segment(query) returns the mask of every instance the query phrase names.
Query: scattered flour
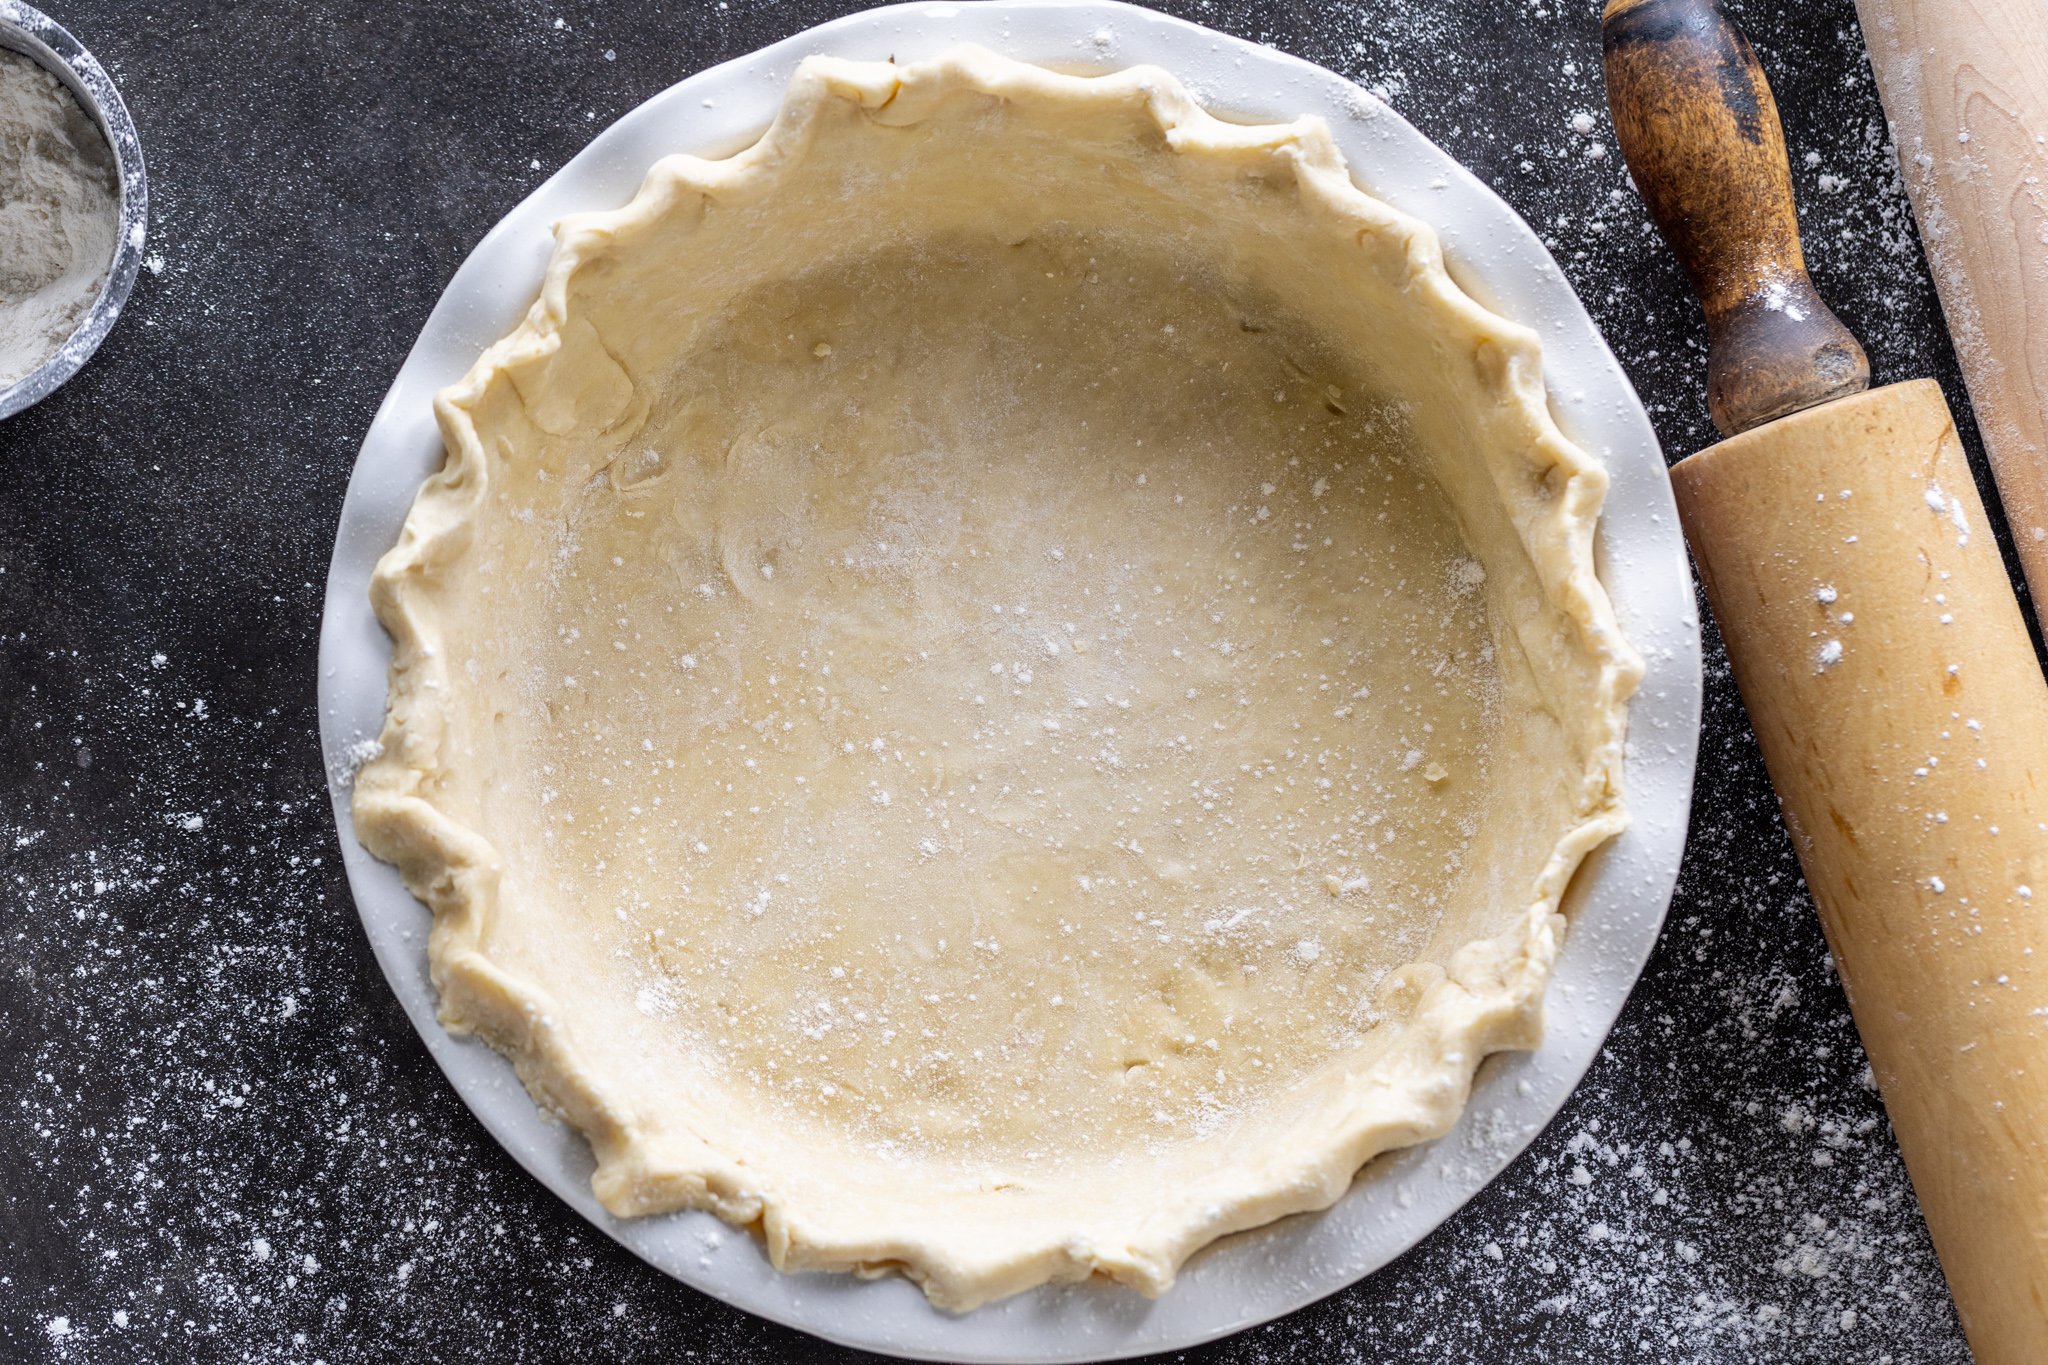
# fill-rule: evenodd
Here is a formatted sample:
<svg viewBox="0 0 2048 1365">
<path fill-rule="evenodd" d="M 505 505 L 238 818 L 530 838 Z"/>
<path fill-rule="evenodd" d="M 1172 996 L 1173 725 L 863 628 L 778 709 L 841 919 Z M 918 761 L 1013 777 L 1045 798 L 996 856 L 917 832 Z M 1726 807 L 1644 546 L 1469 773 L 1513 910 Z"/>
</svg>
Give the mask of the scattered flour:
<svg viewBox="0 0 2048 1365">
<path fill-rule="evenodd" d="M 218 1358 L 277 1365 L 381 1359 L 690 1361 L 706 1365 L 846 1356 L 676 1286 L 576 1218 L 485 1137 L 413 1037 L 354 927 L 311 735 L 316 719 L 297 670 L 217 699 L 203 719 L 165 693 L 214 680 L 224 645 L 196 627 L 156 656 L 110 665 L 86 631 L 13 641 L 20 779 L 0 799 L 0 959 L 23 985 L 0 1024 L 0 1148 L 16 1160 L 20 1246 L 57 1248 L 58 1262 L 0 1256 L 17 1315 L 0 1319 L 0 1358 L 76 1362 Z M 1670 1365 L 1966 1365 L 1968 1357 L 1718 645 L 1709 634 L 1707 731 L 1686 867 L 1663 939 L 1615 1033 L 1559 1120 L 1440 1233 L 1345 1294 L 1161 1365 L 1604 1365 L 1627 1359 Z M 1389 98 L 1535 222 L 1631 373 L 1672 457 L 1713 442 L 1702 396 L 1704 329 L 1615 158 L 1586 159 L 1563 120 L 1480 118 L 1472 92 L 1496 82 L 1565 110 L 1602 107 L 1592 7 L 1518 0 L 1485 11 L 1389 3 L 1297 9 L 1218 0 L 1187 12 L 1333 66 Z M 1932 371 L 1942 328 L 1847 2 L 1820 0 L 1812 7 L 1742 7 L 1779 88 L 1829 92 L 1786 105 L 1807 244 L 1824 293 L 1858 328 L 1882 374 Z M 243 620 L 276 590 L 293 603 L 289 642 L 310 660 L 318 589 L 276 587 L 278 561 L 325 564 L 332 524 L 283 524 L 262 558 L 223 551 L 202 561 L 207 595 Z M 615 35 L 583 22 L 588 66 L 651 83 L 672 80 L 667 49 L 614 51 Z M 728 56 L 796 26 L 780 12 L 736 2 Z M 248 288 L 197 252 L 179 263 L 232 302 Z M 545 50 L 537 6 L 490 55 Z M 706 1261 L 733 1233 L 697 1217 L 689 1225 Z M 319 494 L 337 506 L 344 472 L 320 465 Z M 365 413 L 389 376 L 354 381 Z M 3 583 L 32 566 L 10 548 Z M 197 469 L 229 455 L 179 451 Z M 1445 1146 L 1431 1160 L 1479 1159 Z"/>
<path fill-rule="evenodd" d="M 11 385 L 29 374 L 63 344 L 94 301 L 111 264 L 118 221 L 118 179 L 110 150 L 97 126 L 54 76 L 26 57 L 0 49 L 0 386 Z"/>
</svg>

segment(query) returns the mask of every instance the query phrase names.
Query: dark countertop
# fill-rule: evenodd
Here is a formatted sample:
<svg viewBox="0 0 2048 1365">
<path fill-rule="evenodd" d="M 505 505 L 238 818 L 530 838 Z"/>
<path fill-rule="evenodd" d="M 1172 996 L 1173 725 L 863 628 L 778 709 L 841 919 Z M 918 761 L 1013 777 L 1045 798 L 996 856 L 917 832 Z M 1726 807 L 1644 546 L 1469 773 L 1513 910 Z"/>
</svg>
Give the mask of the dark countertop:
<svg viewBox="0 0 2048 1365">
<path fill-rule="evenodd" d="M 829 1361 L 849 1354 L 744 1316 L 658 1275 L 572 1215 L 498 1149 L 446 1085 L 394 1002 L 358 929 L 336 854 L 315 727 L 315 642 L 333 528 L 360 435 L 441 287 L 478 236 L 607 122 L 675 80 L 848 8 L 822 0 L 193 3 L 51 0 L 125 90 L 151 162 L 152 258 L 101 355 L 58 395 L 0 427 L 0 1212 L 0 1357 L 10 1361 Z M 1690 850 L 1662 943 L 1599 1062 L 1552 1128 L 1465 1212 L 1380 1275 L 1280 1323 L 1184 1356 L 1207 1362 L 1960 1362 L 1968 1358 L 1717 642 L 1708 640 L 1707 713 Z M 1166 8 L 1320 61 L 1370 86 L 1513 203 L 1543 232 L 1633 377 L 1673 455 L 1706 445 L 1703 328 L 1611 153 L 1592 0 L 1358 0 L 1337 10 L 1305 0 L 1189 0 Z M 1888 380 L 1934 373 L 1966 413 L 1848 0 L 1736 4 L 1781 93 L 1815 275 Z"/>
</svg>

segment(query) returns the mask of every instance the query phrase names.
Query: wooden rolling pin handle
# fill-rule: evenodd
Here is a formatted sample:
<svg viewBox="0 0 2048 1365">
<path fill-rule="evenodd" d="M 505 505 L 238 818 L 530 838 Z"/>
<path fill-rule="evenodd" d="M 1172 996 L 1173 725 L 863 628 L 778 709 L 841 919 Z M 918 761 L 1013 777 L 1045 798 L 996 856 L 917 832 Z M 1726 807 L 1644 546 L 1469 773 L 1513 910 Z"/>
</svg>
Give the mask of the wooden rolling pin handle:
<svg viewBox="0 0 2048 1365">
<path fill-rule="evenodd" d="M 1708 409 L 1725 436 L 1867 388 L 1870 365 L 1860 344 L 1816 293 L 1805 269 L 1783 136 L 1774 98 L 1753 50 L 1716 0 L 1607 0 L 1603 23 L 1606 78 L 1611 114 L 1634 181 L 1702 301 L 1709 332 Z"/>
</svg>

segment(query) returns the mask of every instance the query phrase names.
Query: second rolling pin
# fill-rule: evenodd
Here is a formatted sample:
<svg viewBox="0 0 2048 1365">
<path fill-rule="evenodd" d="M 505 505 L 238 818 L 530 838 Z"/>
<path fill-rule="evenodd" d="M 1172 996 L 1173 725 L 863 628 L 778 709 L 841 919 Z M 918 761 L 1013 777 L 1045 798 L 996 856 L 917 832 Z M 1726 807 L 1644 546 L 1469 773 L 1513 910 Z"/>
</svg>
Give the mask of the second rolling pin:
<svg viewBox="0 0 2048 1365">
<path fill-rule="evenodd" d="M 2048 6 L 2041 0 L 1856 0 L 1868 47 L 1923 242 L 2039 618 L 2048 607 Z"/>
</svg>

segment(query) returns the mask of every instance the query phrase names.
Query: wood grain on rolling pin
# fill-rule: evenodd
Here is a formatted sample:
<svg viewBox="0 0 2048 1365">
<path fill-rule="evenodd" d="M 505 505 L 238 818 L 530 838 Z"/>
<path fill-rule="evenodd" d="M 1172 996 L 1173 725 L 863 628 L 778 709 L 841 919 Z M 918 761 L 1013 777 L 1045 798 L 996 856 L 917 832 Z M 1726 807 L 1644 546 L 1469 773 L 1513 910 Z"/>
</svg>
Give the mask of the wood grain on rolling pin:
<svg viewBox="0 0 2048 1365">
<path fill-rule="evenodd" d="M 1925 247 L 2038 613 L 2048 608 L 2048 0 L 1857 0 L 1865 35 Z"/>
<path fill-rule="evenodd" d="M 1672 470 L 1682 517 L 1877 1078 L 1976 1356 L 1985 1365 L 2037 1365 L 2048 1358 L 2048 1065 L 2048 716 L 2048 693 L 1941 393 L 1924 379 L 1841 399 L 1723 442 Z"/>
</svg>

